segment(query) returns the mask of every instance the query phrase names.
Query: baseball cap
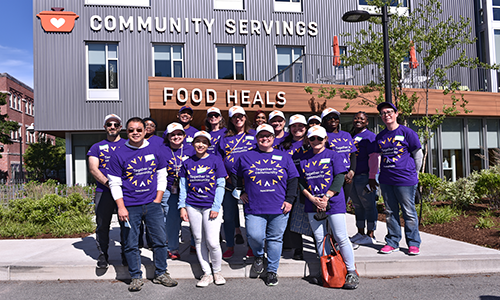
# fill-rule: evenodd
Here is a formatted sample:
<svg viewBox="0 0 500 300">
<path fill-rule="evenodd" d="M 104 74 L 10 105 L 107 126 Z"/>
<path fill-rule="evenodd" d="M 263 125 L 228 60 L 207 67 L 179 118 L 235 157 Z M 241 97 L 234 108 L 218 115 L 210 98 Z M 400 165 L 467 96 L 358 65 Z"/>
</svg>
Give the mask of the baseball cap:
<svg viewBox="0 0 500 300">
<path fill-rule="evenodd" d="M 221 113 L 220 109 L 219 109 L 215 107 L 212 107 L 207 110 L 207 115 L 211 113 L 216 113 L 220 115 L 221 115 Z"/>
<path fill-rule="evenodd" d="M 192 114 L 193 113 L 193 109 L 191 107 L 187 106 L 184 106 L 180 108 L 179 113 L 180 114 L 181 112 L 185 110 L 189 110 L 190 112 L 188 113 Z"/>
<path fill-rule="evenodd" d="M 333 113 L 337 115 L 338 116 L 340 116 L 340 113 L 336 110 L 332 108 L 327 108 L 324 110 L 323 111 L 321 115 L 321 119 L 322 119 L 328 115 L 329 114 Z"/>
<path fill-rule="evenodd" d="M 294 114 L 296 115 L 292 115 L 289 120 L 289 124 L 290 126 L 294 124 L 298 123 L 302 124 L 307 125 L 307 122 L 304 116 L 300 114 Z"/>
<path fill-rule="evenodd" d="M 245 110 L 240 106 L 232 106 L 229 110 L 228 115 L 229 113 L 229 118 L 232 118 L 235 114 L 239 114 L 246 115 Z"/>
<path fill-rule="evenodd" d="M 211 136 L 208 132 L 204 131 L 199 131 L 197 132 L 196 132 L 193 138 L 193 142 L 197 137 L 201 136 L 207 138 L 209 142 L 210 145 L 211 143 Z"/>
<path fill-rule="evenodd" d="M 122 121 L 120 117 L 118 115 L 114 114 L 111 114 L 107 115 L 104 119 L 104 125 L 106 125 L 107 121 L 110 119 L 116 119 L 121 123 Z"/>
<path fill-rule="evenodd" d="M 389 102 L 383 102 L 377 105 L 377 109 L 380 113 L 381 109 L 388 107 L 393 108 L 396 113 L 398 111 L 394 104 Z"/>
<path fill-rule="evenodd" d="M 167 126 L 167 134 L 169 134 L 175 131 L 176 130 L 180 130 L 184 132 L 185 132 L 183 126 L 175 121 Z"/>
<path fill-rule="evenodd" d="M 320 117 L 316 115 L 313 115 L 308 118 L 308 123 L 312 121 L 310 120 L 316 120 L 320 122 L 321 124 L 321 120 L 322 121 Z"/>
<path fill-rule="evenodd" d="M 274 130 L 272 126 L 268 124 L 263 124 L 259 125 L 256 129 L 256 136 L 257 134 L 258 136 L 259 132 L 263 131 L 267 131 L 273 134 L 274 136 Z"/>
<path fill-rule="evenodd" d="M 284 113 L 278 110 L 275 110 L 271 112 L 268 117 L 268 120 L 271 121 L 271 119 L 272 119 L 277 116 L 282 117 L 284 120 L 285 118 Z"/>
<path fill-rule="evenodd" d="M 327 135 L 326 130 L 324 127 L 317 125 L 310 127 L 307 133 L 307 137 L 309 138 L 313 136 L 317 136 L 323 138 L 325 138 Z"/>
</svg>

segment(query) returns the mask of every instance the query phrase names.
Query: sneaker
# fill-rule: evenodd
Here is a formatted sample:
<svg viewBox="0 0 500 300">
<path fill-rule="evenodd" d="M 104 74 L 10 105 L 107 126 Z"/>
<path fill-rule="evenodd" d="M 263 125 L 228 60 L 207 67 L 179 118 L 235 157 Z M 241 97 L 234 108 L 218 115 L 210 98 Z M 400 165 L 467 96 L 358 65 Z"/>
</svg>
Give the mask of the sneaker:
<svg viewBox="0 0 500 300">
<path fill-rule="evenodd" d="M 253 252 L 251 248 L 248 248 L 248 250 L 246 254 L 246 258 L 248 259 L 249 258 L 255 257 L 254 256 Z"/>
<path fill-rule="evenodd" d="M 168 272 L 165 272 L 165 273 L 161 275 L 154 278 L 152 282 L 156 284 L 161 284 L 168 287 L 173 287 L 177 285 L 178 283 L 177 281 L 171 278 Z"/>
<path fill-rule="evenodd" d="M 201 278 L 196 285 L 198 287 L 206 287 L 211 283 L 213 282 L 213 277 L 212 275 L 204 274 Z"/>
<path fill-rule="evenodd" d="M 374 239 L 367 235 L 362 235 L 361 237 L 357 239 L 355 243 L 361 245 L 370 245 L 375 243 Z"/>
<path fill-rule="evenodd" d="M 217 272 L 213 274 L 214 283 L 217 285 L 224 285 L 226 282 L 225 278 L 222 276 L 221 272 Z"/>
<path fill-rule="evenodd" d="M 172 251 L 174 252 L 169 252 L 168 255 L 171 260 L 179 260 L 180 258 L 180 253 L 177 251 Z"/>
<path fill-rule="evenodd" d="M 384 254 L 388 254 L 399 251 L 399 248 L 394 248 L 388 245 L 386 245 L 378 252 Z"/>
<path fill-rule="evenodd" d="M 105 254 L 103 253 L 101 253 L 98 258 L 97 263 L 97 268 L 102 269 L 107 269 L 109 265 L 108 260 Z"/>
<path fill-rule="evenodd" d="M 242 234 L 236 234 L 235 237 L 235 243 L 238 244 L 244 244 L 244 240 Z"/>
<path fill-rule="evenodd" d="M 292 258 L 295 260 L 303 260 L 304 258 L 302 249 L 297 249 L 299 248 L 295 249 L 294 254 Z"/>
<path fill-rule="evenodd" d="M 278 285 L 278 281 L 277 274 L 273 272 L 268 272 L 266 281 L 266 285 L 269 286 L 274 286 Z"/>
<path fill-rule="evenodd" d="M 225 251 L 222 256 L 225 259 L 230 259 L 234 254 L 234 250 L 229 249 Z"/>
<path fill-rule="evenodd" d="M 419 247 L 414 246 L 410 246 L 409 248 L 408 255 L 415 256 L 420 254 L 420 252 Z"/>
<path fill-rule="evenodd" d="M 360 245 L 356 243 L 352 243 L 353 250 L 357 250 L 360 246 Z"/>
<path fill-rule="evenodd" d="M 350 239 L 351 243 L 356 243 L 358 239 L 362 238 L 364 236 L 358 232 L 359 233 L 357 233 L 352 237 Z"/>
<path fill-rule="evenodd" d="M 133 278 L 128 288 L 129 291 L 132 292 L 140 291 L 141 290 L 143 285 L 144 285 L 144 282 L 142 278 Z"/>
<path fill-rule="evenodd" d="M 260 274 L 262 274 L 264 270 L 264 258 L 262 257 L 255 257 L 252 267 L 255 273 Z"/>
<path fill-rule="evenodd" d="M 356 289 L 359 285 L 359 278 L 356 272 L 349 272 L 346 276 L 346 280 L 344 285 L 343 288 L 346 289 Z"/>
</svg>

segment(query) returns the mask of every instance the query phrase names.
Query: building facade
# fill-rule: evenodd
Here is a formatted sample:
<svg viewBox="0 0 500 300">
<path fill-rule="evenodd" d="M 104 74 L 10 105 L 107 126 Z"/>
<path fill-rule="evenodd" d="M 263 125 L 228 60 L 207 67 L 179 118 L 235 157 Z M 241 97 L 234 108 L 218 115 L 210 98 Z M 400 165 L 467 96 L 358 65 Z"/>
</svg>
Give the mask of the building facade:
<svg viewBox="0 0 500 300">
<path fill-rule="evenodd" d="M 159 0 L 80 0 L 72 1 L 50 0 L 33 0 L 34 18 L 34 80 L 37 105 L 36 129 L 66 138 L 67 154 L 67 184 L 87 183 L 92 180 L 86 166 L 86 152 L 92 144 L 104 138 L 101 121 L 106 114 L 115 113 L 126 119 L 136 116 L 151 116 L 158 121 L 160 130 L 174 120 L 179 107 L 188 103 L 195 111 L 195 126 L 202 126 L 207 106 L 218 106 L 224 113 L 232 104 L 244 105 L 247 111 L 280 109 L 289 114 L 300 112 L 309 115 L 316 113 L 315 99 L 303 91 L 306 85 L 336 84 L 359 85 L 359 79 L 370 75 L 344 71 L 340 73 L 332 66 L 332 44 L 334 36 L 339 36 L 340 49 L 349 54 L 341 33 L 354 33 L 368 26 L 362 23 L 344 23 L 341 18 L 346 11 L 369 8 L 364 0 L 333 1 L 281 0 L 248 1 L 244 0 L 163 1 Z M 487 167 L 488 162 L 477 162 L 475 154 L 479 151 L 487 156 L 489 147 L 498 147 L 500 130 L 497 117 L 500 111 L 495 109 L 476 110 L 471 117 L 460 116 L 450 120 L 439 129 L 433 144 L 429 167 L 434 173 L 451 179 L 466 175 L 478 167 Z M 463 16 L 471 19 L 473 32 L 479 32 L 476 21 L 478 10 L 477 2 L 472 0 L 456 5 L 456 1 L 442 0 L 444 12 L 456 18 Z M 342 117 L 343 127 L 348 127 L 355 112 L 365 110 L 373 115 L 371 124 L 377 124 L 376 110 L 354 104 Z M 471 73 L 458 72 L 457 75 L 467 88 L 477 85 L 484 87 L 483 78 Z M 294 63 L 296 71 L 288 84 L 269 80 Z M 495 100 L 498 94 L 469 92 L 481 105 L 486 98 Z M 327 101 L 327 105 L 341 110 L 346 100 L 337 98 Z M 409 0 L 397 0 L 402 6 L 398 10 L 411 10 L 417 1 Z M 479 48 L 475 44 L 466 49 L 469 56 L 477 57 Z M 318 63 L 310 64 L 304 58 L 308 56 L 318 56 Z M 437 95 L 436 107 L 446 102 Z M 488 90 L 498 91 L 490 83 Z M 447 143 L 448 137 L 458 144 Z M 448 59 L 455 54 L 451 50 Z M 475 99 L 467 99 L 474 105 Z"/>
</svg>

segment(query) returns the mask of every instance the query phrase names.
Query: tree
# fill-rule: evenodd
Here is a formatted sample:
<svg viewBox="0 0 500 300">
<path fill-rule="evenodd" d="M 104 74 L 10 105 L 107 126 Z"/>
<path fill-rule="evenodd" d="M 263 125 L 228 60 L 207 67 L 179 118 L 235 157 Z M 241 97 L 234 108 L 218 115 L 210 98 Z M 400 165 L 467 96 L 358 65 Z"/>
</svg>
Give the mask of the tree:
<svg viewBox="0 0 500 300">
<path fill-rule="evenodd" d="M 16 121 L 12 121 L 8 120 L 9 116 L 6 114 L 0 114 L 0 143 L 4 145 L 6 144 L 10 144 L 14 143 L 12 142 L 10 137 L 10 133 L 18 130 L 20 126 L 19 125 Z M 7 103 L 6 99 L 8 94 L 4 93 L 0 93 L 0 106 L 7 104 Z M 0 158 L 2 157 L 0 154 Z"/>
<path fill-rule="evenodd" d="M 30 180 L 46 181 L 49 177 L 49 174 L 53 171 L 57 172 L 65 166 L 65 147 L 62 139 L 57 138 L 55 146 L 52 140 L 39 134 L 37 143 L 31 144 L 25 152 L 24 156 L 26 168 Z"/>
</svg>

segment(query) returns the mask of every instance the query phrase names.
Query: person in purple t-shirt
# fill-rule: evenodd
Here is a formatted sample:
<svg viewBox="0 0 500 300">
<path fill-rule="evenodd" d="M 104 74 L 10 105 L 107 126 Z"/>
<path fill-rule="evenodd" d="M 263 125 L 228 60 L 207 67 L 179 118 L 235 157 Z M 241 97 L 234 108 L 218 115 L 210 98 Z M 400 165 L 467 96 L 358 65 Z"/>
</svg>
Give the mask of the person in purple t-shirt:
<svg viewBox="0 0 500 300">
<path fill-rule="evenodd" d="M 276 149 L 282 141 L 290 134 L 284 130 L 286 122 L 284 114 L 281 111 L 277 110 L 273 110 L 269 115 L 269 123 L 273 128 L 275 133 L 275 137 L 274 146 Z"/>
<path fill-rule="evenodd" d="M 346 204 L 344 198 L 342 185 L 346 171 L 340 154 L 326 148 L 326 143 L 328 142 L 326 130 L 320 126 L 314 126 L 308 129 L 307 135 L 311 148 L 302 158 L 300 162 L 300 189 L 306 197 L 305 204 L 305 211 L 308 215 L 311 227 L 315 238 L 317 251 L 319 256 L 323 255 L 323 247 L 328 254 L 330 250 L 327 245 L 323 245 L 323 240 L 328 231 L 326 227 L 327 221 L 338 244 L 348 272 L 345 283 L 344 288 L 349 289 L 356 289 L 359 284 L 359 280 L 356 270 L 353 249 L 348 237 L 345 214 L 346 212 Z"/>
<path fill-rule="evenodd" d="M 385 238 L 387 244 L 379 252 L 383 254 L 388 254 L 399 251 L 399 243 L 401 239 L 400 206 L 405 224 L 405 236 L 408 247 L 408 255 L 419 255 L 421 241 L 419 231 L 418 217 L 415 206 L 415 194 L 418 183 L 418 172 L 421 168 L 423 155 L 418 134 L 406 126 L 397 124 L 398 110 L 392 103 L 382 102 L 377 107 L 386 128 L 376 136 L 377 150 L 381 155 L 379 180 L 386 211 L 387 234 Z"/>
<path fill-rule="evenodd" d="M 153 283 L 160 284 L 171 287 L 177 285 L 177 281 L 173 280 L 167 271 L 167 254 L 166 235 L 161 204 L 161 200 L 166 187 L 166 164 L 159 147 L 151 146 L 145 138 L 145 122 L 139 118 L 132 118 L 127 121 L 126 127 L 128 135 L 128 141 L 110 159 L 108 177 L 110 189 L 118 208 L 118 219 L 124 224 L 123 235 L 125 246 L 124 250 L 127 259 L 129 273 L 132 279 L 128 289 L 132 291 L 140 291 L 144 283 L 142 277 L 140 251 L 138 247 L 138 237 L 140 224 L 143 220 L 150 231 L 152 240 L 153 258 L 155 269 L 155 276 Z"/>
<path fill-rule="evenodd" d="M 264 257 L 265 247 L 267 242 L 267 275 L 266 284 L 270 287 L 278 284 L 277 272 L 282 251 L 283 234 L 287 225 L 290 211 L 297 194 L 298 173 L 291 157 L 284 152 L 273 148 L 274 139 L 274 130 L 269 124 L 259 125 L 256 131 L 258 147 L 244 153 L 240 156 L 234 165 L 231 173 L 233 174 L 232 180 L 237 182 L 237 187 L 242 190 L 244 181 L 244 190 L 241 194 L 240 198 L 244 204 L 248 242 L 255 256 L 254 262 L 252 267 L 255 273 L 260 274 L 264 271 Z"/>
<path fill-rule="evenodd" d="M 181 219 L 186 222 L 190 222 L 191 231 L 195 241 L 197 255 L 204 274 L 201 279 L 197 284 L 198 287 L 207 287 L 212 281 L 217 285 L 225 284 L 225 280 L 221 273 L 222 252 L 219 241 L 222 218 L 222 214 L 219 213 L 224 195 L 225 179 L 227 175 L 225 168 L 220 157 L 207 152 L 211 138 L 210 134 L 204 131 L 198 131 L 194 137 L 193 144 L 196 154 L 183 162 L 180 174 L 180 187 L 179 206 Z M 210 265 L 211 260 L 212 268 Z"/>
<path fill-rule="evenodd" d="M 218 155 L 216 148 L 219 141 L 222 136 L 226 133 L 225 126 L 225 121 L 219 109 L 215 107 L 212 107 L 207 110 L 207 115 L 205 121 L 205 126 L 211 137 L 210 145 L 207 151 L 208 154 Z"/>
<path fill-rule="evenodd" d="M 198 130 L 190 125 L 190 124 L 193 119 L 193 110 L 191 107 L 187 106 L 182 106 L 177 115 L 178 121 L 183 127 L 186 136 L 183 143 L 191 147 L 191 143 L 193 139 L 194 135 Z M 167 134 L 167 130 L 163 132 L 163 136 L 164 140 Z"/>
<path fill-rule="evenodd" d="M 119 147 L 125 143 L 125 140 L 121 138 L 119 134 L 122 128 L 121 123 L 121 118 L 113 113 L 105 117 L 104 122 L 104 128 L 106 132 L 106 139 L 93 145 L 87 153 L 90 172 L 97 182 L 97 186 L 94 201 L 97 227 L 96 228 L 96 240 L 99 253 L 97 264 L 97 268 L 106 268 L 109 266 L 108 259 L 109 237 L 110 226 L 113 213 L 116 209 L 116 204 L 112 197 L 109 187 L 107 176 L 107 167 L 110 157 Z M 122 244 L 122 263 L 126 266 L 126 260 L 123 251 L 123 241 Z"/>
<path fill-rule="evenodd" d="M 356 159 L 356 148 L 352 139 L 351 135 L 347 132 L 340 130 L 340 113 L 336 110 L 332 108 L 326 108 L 322 113 L 321 117 L 322 121 L 322 126 L 326 129 L 329 143 L 325 146 L 341 155 L 343 164 L 344 164 L 346 171 L 344 186 L 343 185 L 346 204 L 348 199 L 352 183 L 352 179 L 355 174 L 357 160 Z"/>
<path fill-rule="evenodd" d="M 155 146 L 161 146 L 163 143 L 163 138 L 160 137 L 156 135 L 157 126 L 157 122 L 152 118 L 151 117 L 147 117 L 143 119 L 145 121 L 146 127 L 146 134 L 145 139 L 151 144 Z"/>
<path fill-rule="evenodd" d="M 359 111 L 354 117 L 353 122 L 353 130 L 352 134 L 357 151 L 357 164 L 351 190 L 350 196 L 355 209 L 356 225 L 358 232 L 351 238 L 351 242 L 363 245 L 373 244 L 375 240 L 374 232 L 376 229 L 378 215 L 376 203 L 377 199 L 376 193 L 378 185 L 377 181 L 379 153 L 376 152 L 375 134 L 367 129 L 369 123 L 367 113 Z M 365 235 L 365 226 L 366 224 L 367 230 Z"/>
</svg>

